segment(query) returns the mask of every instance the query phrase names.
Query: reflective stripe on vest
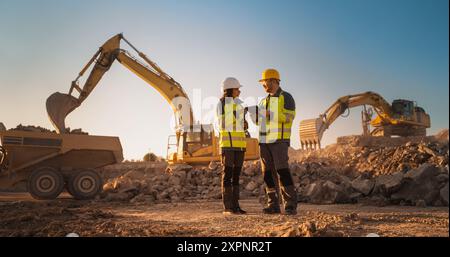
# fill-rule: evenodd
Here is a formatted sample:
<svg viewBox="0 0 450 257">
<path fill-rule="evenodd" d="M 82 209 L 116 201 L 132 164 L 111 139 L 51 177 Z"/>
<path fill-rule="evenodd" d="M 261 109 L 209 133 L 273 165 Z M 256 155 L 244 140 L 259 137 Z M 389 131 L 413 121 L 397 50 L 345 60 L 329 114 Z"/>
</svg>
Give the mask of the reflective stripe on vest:
<svg viewBox="0 0 450 257">
<path fill-rule="evenodd" d="M 246 144 L 244 126 L 244 109 L 241 104 L 236 104 L 233 100 L 229 101 L 226 100 L 221 111 L 218 115 L 219 125 L 219 146 L 222 148 L 241 150 L 246 149 Z"/>
<path fill-rule="evenodd" d="M 283 90 L 278 97 L 270 96 L 270 95 L 265 98 L 260 102 L 259 107 L 263 115 L 267 109 L 269 113 L 268 117 L 262 118 L 259 124 L 259 139 L 260 143 L 274 143 L 278 140 L 290 140 L 292 124 L 295 116 L 295 110 L 289 110 L 284 108 L 285 103 L 284 99 Z"/>
</svg>

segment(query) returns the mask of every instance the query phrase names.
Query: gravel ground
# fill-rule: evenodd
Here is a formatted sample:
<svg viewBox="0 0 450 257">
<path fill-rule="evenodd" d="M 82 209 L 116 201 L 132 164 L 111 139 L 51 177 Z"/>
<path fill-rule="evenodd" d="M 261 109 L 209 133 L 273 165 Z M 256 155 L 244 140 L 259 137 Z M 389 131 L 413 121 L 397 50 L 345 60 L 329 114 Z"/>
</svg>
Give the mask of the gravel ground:
<svg viewBox="0 0 450 257">
<path fill-rule="evenodd" d="M 365 236 L 372 232 L 384 237 L 411 236 L 430 236 L 449 237 L 449 207 L 428 207 L 424 208 L 408 206 L 389 206 L 379 207 L 356 204 L 324 205 L 300 204 L 298 215 L 294 216 L 276 215 L 265 215 L 261 213 L 261 206 L 256 198 L 241 200 L 241 206 L 248 211 L 248 215 L 222 215 L 221 210 L 221 200 L 184 201 L 177 203 L 161 203 L 157 204 L 95 201 L 77 201 L 63 194 L 59 199 L 51 201 L 37 201 L 22 193 L 0 193 L 0 236 L 64 236 L 72 232 L 88 237 L 95 236 L 275 236 Z"/>
</svg>

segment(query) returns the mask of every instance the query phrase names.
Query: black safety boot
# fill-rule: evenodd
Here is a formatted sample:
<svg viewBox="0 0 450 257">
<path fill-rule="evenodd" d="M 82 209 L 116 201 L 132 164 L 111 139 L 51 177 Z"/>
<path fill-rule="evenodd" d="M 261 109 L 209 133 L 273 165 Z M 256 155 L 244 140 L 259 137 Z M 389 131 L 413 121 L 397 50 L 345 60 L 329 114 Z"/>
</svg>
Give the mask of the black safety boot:
<svg viewBox="0 0 450 257">
<path fill-rule="evenodd" d="M 281 212 L 280 208 L 275 206 L 271 206 L 264 208 L 263 211 L 264 214 L 280 214 Z"/>
<path fill-rule="evenodd" d="M 297 208 L 292 206 L 287 206 L 285 209 L 285 210 L 284 214 L 287 215 L 296 215 L 297 213 Z"/>
<path fill-rule="evenodd" d="M 288 215 L 293 215 L 297 214 L 297 193 L 294 186 L 292 185 L 288 185 L 290 186 L 282 186 L 281 189 L 284 204 L 285 208 L 285 214 Z"/>
<path fill-rule="evenodd" d="M 277 194 L 276 189 L 272 188 L 267 188 L 266 186 L 267 205 L 267 207 L 263 209 L 263 213 L 266 214 L 277 214 L 281 213 L 279 205 L 279 200 Z"/>
<path fill-rule="evenodd" d="M 247 214 L 247 212 L 239 207 L 238 207 L 234 209 L 234 214 L 238 214 L 242 215 Z"/>
<path fill-rule="evenodd" d="M 234 214 L 246 214 L 247 212 L 240 208 L 239 202 L 239 198 L 240 192 L 239 185 L 233 185 L 232 189 L 233 191 L 233 195 L 232 199 Z"/>
<path fill-rule="evenodd" d="M 232 187 L 223 187 L 222 190 L 222 195 L 223 205 L 224 207 L 223 214 L 234 214 L 234 211 L 232 199 L 233 196 L 232 191 Z"/>
</svg>

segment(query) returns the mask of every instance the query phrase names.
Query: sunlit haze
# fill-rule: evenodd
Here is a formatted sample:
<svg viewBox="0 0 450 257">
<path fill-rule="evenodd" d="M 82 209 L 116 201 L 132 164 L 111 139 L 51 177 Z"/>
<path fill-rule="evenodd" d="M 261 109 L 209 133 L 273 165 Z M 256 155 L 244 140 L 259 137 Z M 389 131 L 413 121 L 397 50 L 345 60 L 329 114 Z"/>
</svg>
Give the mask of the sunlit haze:
<svg viewBox="0 0 450 257">
<path fill-rule="evenodd" d="M 426 131 L 431 134 L 448 127 L 449 93 L 449 55 L 448 0 L 402 0 L 278 1 L 48 1 L 32 1 L 0 0 L 0 121 L 10 128 L 19 124 L 40 126 L 53 129 L 46 112 L 45 99 L 55 91 L 67 93 L 71 82 L 100 46 L 113 35 L 121 32 L 134 45 L 183 86 L 191 99 L 197 120 L 210 119 L 220 94 L 220 82 L 227 77 L 236 77 L 243 84 L 241 98 L 251 105 L 266 94 L 258 81 L 264 68 L 277 68 L 281 76 L 281 87 L 292 94 L 296 102 L 297 113 L 293 128 L 292 147 L 299 148 L 298 128 L 300 120 L 318 117 L 340 96 L 368 91 L 377 92 L 389 102 L 398 98 L 413 100 L 430 114 L 432 127 Z M 86 101 L 66 118 L 66 124 L 71 128 L 80 128 L 94 135 L 120 136 L 126 159 L 140 159 L 149 151 L 165 157 L 168 136 L 172 134 L 173 117 L 171 108 L 156 90 L 116 61 Z M 347 118 L 339 118 L 324 134 L 323 145 L 333 143 L 338 136 L 362 133 L 360 108 L 353 108 Z"/>
</svg>

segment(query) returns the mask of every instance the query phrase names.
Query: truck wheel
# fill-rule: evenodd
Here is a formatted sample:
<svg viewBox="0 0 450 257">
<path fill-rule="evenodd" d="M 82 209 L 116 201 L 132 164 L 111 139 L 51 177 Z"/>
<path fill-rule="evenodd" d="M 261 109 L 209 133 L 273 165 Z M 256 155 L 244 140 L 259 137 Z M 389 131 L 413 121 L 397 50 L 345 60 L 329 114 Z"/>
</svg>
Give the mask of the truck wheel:
<svg viewBox="0 0 450 257">
<path fill-rule="evenodd" d="M 50 167 L 43 167 L 37 169 L 33 171 L 28 179 L 27 184 L 28 191 L 34 199 L 46 200 L 53 199 L 57 198 L 64 188 L 64 179 L 61 173 L 55 169 Z"/>
<path fill-rule="evenodd" d="M 67 186 L 68 192 L 75 198 L 81 200 L 94 198 L 97 194 L 101 192 L 103 186 L 103 182 L 101 178 L 96 171 L 92 170 L 83 170 L 74 175 L 70 177 L 69 182 Z"/>
</svg>

